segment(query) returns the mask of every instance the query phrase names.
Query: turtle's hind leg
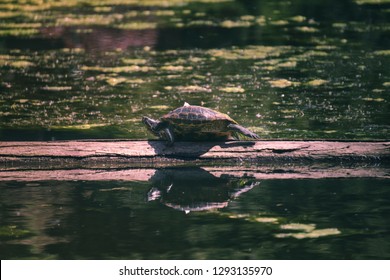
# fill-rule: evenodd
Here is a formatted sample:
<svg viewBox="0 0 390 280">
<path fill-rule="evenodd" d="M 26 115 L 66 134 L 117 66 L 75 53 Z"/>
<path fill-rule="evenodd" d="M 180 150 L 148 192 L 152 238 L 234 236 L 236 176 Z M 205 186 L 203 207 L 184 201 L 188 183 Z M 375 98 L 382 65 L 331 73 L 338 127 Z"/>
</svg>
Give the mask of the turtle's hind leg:
<svg viewBox="0 0 390 280">
<path fill-rule="evenodd" d="M 229 124 L 228 127 L 230 130 L 244 135 L 251 138 L 256 139 L 260 139 L 260 136 L 259 136 L 253 132 L 244 127 L 241 126 L 237 124 Z"/>
</svg>

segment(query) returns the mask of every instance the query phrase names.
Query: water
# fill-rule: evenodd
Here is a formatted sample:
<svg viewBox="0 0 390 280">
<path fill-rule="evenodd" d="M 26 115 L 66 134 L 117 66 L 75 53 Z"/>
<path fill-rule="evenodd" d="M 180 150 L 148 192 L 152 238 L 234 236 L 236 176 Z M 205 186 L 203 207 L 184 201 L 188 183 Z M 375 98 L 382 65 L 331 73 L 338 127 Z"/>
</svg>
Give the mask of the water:
<svg viewBox="0 0 390 280">
<path fill-rule="evenodd" d="M 291 1 L 216 1 L 200 3 L 195 1 L 173 1 L 161 6 L 154 1 L 137 4 L 122 0 L 110 5 L 110 1 L 89 1 L 90 5 L 77 5 L 77 1 L 50 1 L 45 5 L 19 5 L 17 1 L 10 1 L 0 7 L 0 40 L 1 98 L 0 140 L 37 140 L 93 138 L 151 138 L 139 120 L 144 114 L 156 118 L 187 102 L 196 105 L 202 105 L 228 113 L 240 123 L 251 128 L 265 139 L 282 138 L 387 139 L 389 134 L 389 40 L 388 3 L 370 4 L 371 1 Z"/>
<path fill-rule="evenodd" d="M 1 258 L 86 259 L 373 259 L 390 257 L 389 226 L 388 222 L 390 189 L 386 179 L 319 179 L 246 181 L 213 178 L 203 174 L 199 184 L 185 170 L 170 171 L 170 176 L 175 177 L 168 193 L 166 189 L 171 185 L 162 185 L 161 181 L 150 183 L 112 181 L 106 182 L 97 181 L 31 182 L 1 182 Z M 194 184 L 186 184 L 190 179 Z M 159 187 L 160 195 L 156 193 Z"/>
<path fill-rule="evenodd" d="M 89 0 L 80 5 L 77 0 L 57 1 L 29 1 L 7 0 L 0 3 L 0 140 L 120 139 L 153 139 L 139 120 L 145 115 L 156 118 L 187 102 L 194 105 L 202 105 L 224 112 L 265 139 L 303 139 L 376 140 L 389 139 L 390 113 L 389 5 L 388 1 L 357 0 L 353 1 L 164 1 Z M 230 173 L 218 178 L 197 168 L 151 169 L 151 174 L 140 180 L 75 181 L 66 179 L 55 181 L 8 178 L 0 181 L 0 254 L 1 258 L 96 259 L 212 259 L 374 259 L 390 257 L 388 216 L 390 203 L 388 169 L 382 165 L 382 176 L 363 178 L 350 177 L 327 179 L 256 179 Z M 2 165 L 0 173 L 8 172 L 10 167 Z"/>
</svg>

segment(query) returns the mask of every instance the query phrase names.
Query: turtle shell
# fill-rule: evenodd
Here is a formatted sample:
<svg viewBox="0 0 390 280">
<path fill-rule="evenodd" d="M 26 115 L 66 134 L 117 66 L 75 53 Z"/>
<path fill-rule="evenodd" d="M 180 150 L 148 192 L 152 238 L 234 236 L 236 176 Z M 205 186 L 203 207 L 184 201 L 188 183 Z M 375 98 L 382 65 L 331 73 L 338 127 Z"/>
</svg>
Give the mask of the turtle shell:
<svg viewBox="0 0 390 280">
<path fill-rule="evenodd" d="M 187 139 L 229 139 L 232 135 L 227 126 L 230 124 L 234 124 L 238 123 L 227 115 L 205 107 L 189 105 L 185 105 L 176 109 L 161 117 L 161 121 L 167 123 L 174 131 L 176 138 L 184 140 Z"/>
</svg>

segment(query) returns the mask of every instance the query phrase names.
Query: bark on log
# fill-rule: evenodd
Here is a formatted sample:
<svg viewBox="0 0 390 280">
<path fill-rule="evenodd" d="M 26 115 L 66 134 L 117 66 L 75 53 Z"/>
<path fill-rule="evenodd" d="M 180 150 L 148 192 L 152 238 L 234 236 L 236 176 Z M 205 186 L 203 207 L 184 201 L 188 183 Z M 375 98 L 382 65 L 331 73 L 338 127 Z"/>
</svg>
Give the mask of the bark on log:
<svg viewBox="0 0 390 280">
<path fill-rule="evenodd" d="M 195 162 L 215 162 L 224 163 L 228 162 L 267 163 L 272 162 L 276 163 L 291 162 L 332 162 L 336 163 L 355 162 L 390 162 L 390 142 L 386 141 L 378 142 L 366 142 L 314 141 L 242 141 L 220 142 L 176 142 L 173 147 L 167 147 L 163 141 L 108 141 L 96 140 L 83 141 L 74 141 L 28 142 L 0 142 L 0 161 L 4 168 L 11 165 L 25 164 L 29 166 L 35 164 L 53 166 L 62 165 L 66 167 L 78 165 L 89 166 L 105 164 L 139 166 L 157 166 L 191 161 Z"/>
</svg>

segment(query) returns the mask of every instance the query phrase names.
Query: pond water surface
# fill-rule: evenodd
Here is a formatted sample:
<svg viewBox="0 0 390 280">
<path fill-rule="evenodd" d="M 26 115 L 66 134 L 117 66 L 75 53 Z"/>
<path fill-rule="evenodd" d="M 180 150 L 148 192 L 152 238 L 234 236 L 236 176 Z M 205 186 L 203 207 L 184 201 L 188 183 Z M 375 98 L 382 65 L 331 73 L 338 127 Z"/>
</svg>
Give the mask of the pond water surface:
<svg viewBox="0 0 390 280">
<path fill-rule="evenodd" d="M 386 179 L 335 179 L 271 180 L 247 183 L 247 190 L 241 182 L 212 178 L 202 180 L 199 185 L 192 176 L 193 184 L 180 184 L 180 179 L 176 180 L 169 193 L 160 185 L 160 196 L 155 185 L 133 182 L 110 181 L 42 182 L 27 183 L 15 182 L 1 183 L 1 258 L 96 259 L 373 259 L 390 257 L 389 226 L 388 220 L 390 188 Z"/>
<path fill-rule="evenodd" d="M 389 0 L 276 1 L 173 0 L 169 1 L 100 0 L 34 1 L 5 0 L 0 3 L 0 140 L 125 139 L 153 139 L 139 120 L 145 115 L 156 118 L 187 102 L 212 108 L 224 112 L 265 139 L 307 139 L 380 140 L 389 139 L 390 99 L 390 4 Z M 16 259 L 26 258 L 83 259 L 89 258 L 176 259 L 363 259 L 390 258 L 390 231 L 388 222 L 390 199 L 390 182 L 388 176 L 361 178 L 350 177 L 326 179 L 272 179 L 264 181 L 228 176 L 215 178 L 200 171 L 176 168 L 172 170 L 152 169 L 159 175 L 145 181 L 45 181 L 19 181 L 10 177 L 0 182 L 0 257 Z M 10 168 L 4 164 L 0 172 Z"/>
</svg>

